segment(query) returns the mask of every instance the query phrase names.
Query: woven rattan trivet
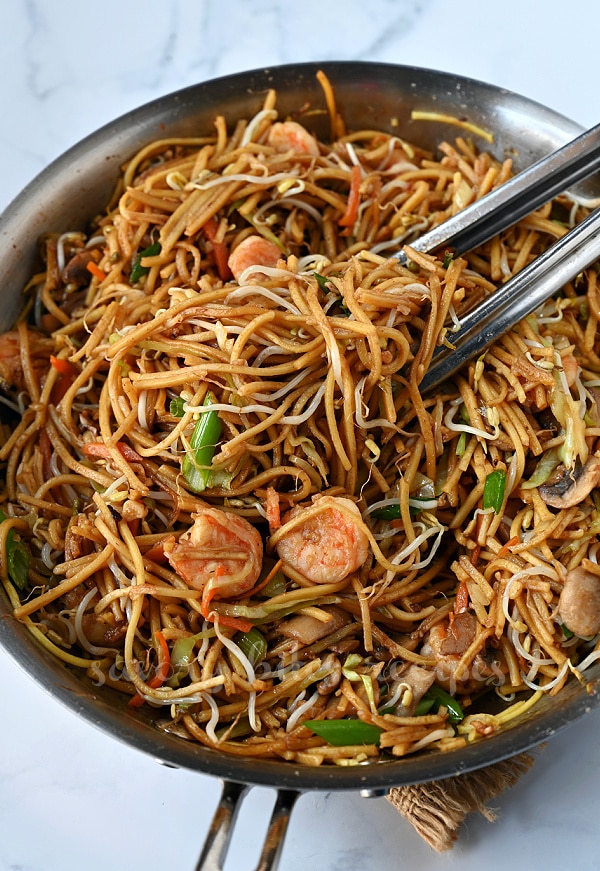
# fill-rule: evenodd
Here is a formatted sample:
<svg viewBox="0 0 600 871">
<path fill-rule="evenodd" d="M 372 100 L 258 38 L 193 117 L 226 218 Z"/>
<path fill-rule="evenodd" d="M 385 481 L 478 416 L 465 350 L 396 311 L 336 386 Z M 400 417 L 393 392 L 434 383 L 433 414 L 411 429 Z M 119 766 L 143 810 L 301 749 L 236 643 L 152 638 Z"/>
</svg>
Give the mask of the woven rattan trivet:
<svg viewBox="0 0 600 871">
<path fill-rule="evenodd" d="M 496 820 L 496 813 L 487 806 L 488 802 L 515 784 L 534 765 L 535 757 L 529 753 L 524 753 L 476 771 L 457 775 L 447 779 L 412 786 L 392 788 L 387 798 L 433 849 L 441 853 L 451 849 L 458 838 L 461 825 L 469 813 L 479 812 L 490 822 Z"/>
</svg>

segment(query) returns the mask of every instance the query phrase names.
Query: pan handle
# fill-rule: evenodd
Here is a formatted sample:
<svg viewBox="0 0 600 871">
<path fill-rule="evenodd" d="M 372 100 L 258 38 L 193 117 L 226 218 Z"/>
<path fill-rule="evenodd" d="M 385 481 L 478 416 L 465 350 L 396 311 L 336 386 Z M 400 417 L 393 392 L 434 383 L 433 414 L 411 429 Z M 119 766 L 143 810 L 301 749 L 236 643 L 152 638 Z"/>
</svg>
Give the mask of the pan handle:
<svg viewBox="0 0 600 871">
<path fill-rule="evenodd" d="M 221 797 L 212 821 L 195 871 L 222 871 L 228 849 L 234 829 L 237 816 L 244 798 L 250 787 L 233 781 L 224 781 Z M 255 871 L 276 871 L 279 861 L 292 810 L 300 793 L 294 790 L 278 789 L 277 795 L 259 861 Z"/>
</svg>

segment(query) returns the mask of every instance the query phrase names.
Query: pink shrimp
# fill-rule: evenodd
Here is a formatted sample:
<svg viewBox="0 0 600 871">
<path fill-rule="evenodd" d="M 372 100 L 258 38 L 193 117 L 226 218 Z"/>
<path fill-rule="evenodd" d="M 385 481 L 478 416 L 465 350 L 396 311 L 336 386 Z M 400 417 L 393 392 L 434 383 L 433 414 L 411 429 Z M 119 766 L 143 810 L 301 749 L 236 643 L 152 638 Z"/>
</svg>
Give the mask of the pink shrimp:
<svg viewBox="0 0 600 871">
<path fill-rule="evenodd" d="M 283 525 L 273 537 L 277 552 L 283 562 L 307 579 L 316 583 L 337 583 L 362 566 L 369 554 L 369 539 L 360 525 L 360 512 L 351 500 L 341 497 L 324 496 L 308 508 L 295 506 L 284 519 Z"/>
<path fill-rule="evenodd" d="M 437 682 L 452 693 L 466 693 L 474 691 L 487 681 L 495 677 L 498 684 L 504 683 L 503 668 L 500 656 L 492 649 L 485 649 L 477 653 L 465 669 L 458 672 L 459 664 L 463 655 L 476 638 L 478 623 L 477 618 L 470 612 L 462 612 L 442 621 L 431 628 L 421 649 L 421 655 L 435 660 L 434 672 Z"/>
<path fill-rule="evenodd" d="M 277 152 L 282 152 L 292 151 L 298 154 L 305 154 L 313 156 L 318 156 L 320 152 L 318 144 L 315 138 L 299 123 L 291 121 L 273 123 L 268 135 L 268 144 L 275 148 Z"/>
<path fill-rule="evenodd" d="M 25 378 L 21 358 L 21 339 L 18 329 L 0 333 L 0 382 L 8 389 L 14 388 L 19 391 L 25 390 Z M 27 335 L 33 371 L 39 378 L 43 372 L 47 370 L 49 358 L 54 350 L 54 341 L 33 330 L 28 330 Z"/>
<path fill-rule="evenodd" d="M 223 510 L 205 507 L 192 516 L 194 520 L 193 526 L 176 541 L 172 538 L 165 542 L 164 551 L 171 566 L 191 587 L 202 591 L 203 611 L 206 611 L 211 600 L 239 596 L 249 591 L 256 584 L 262 568 L 263 544 L 259 533 L 245 518 Z"/>
<path fill-rule="evenodd" d="M 566 380 L 569 387 L 571 387 L 575 384 L 579 370 L 579 365 L 577 360 L 573 354 L 564 354 L 561 358 L 562 367 L 564 371 Z"/>
<path fill-rule="evenodd" d="M 237 245 L 228 258 L 228 266 L 237 281 L 244 271 L 251 266 L 275 267 L 282 256 L 280 249 L 272 242 L 258 235 L 250 235 Z"/>
</svg>

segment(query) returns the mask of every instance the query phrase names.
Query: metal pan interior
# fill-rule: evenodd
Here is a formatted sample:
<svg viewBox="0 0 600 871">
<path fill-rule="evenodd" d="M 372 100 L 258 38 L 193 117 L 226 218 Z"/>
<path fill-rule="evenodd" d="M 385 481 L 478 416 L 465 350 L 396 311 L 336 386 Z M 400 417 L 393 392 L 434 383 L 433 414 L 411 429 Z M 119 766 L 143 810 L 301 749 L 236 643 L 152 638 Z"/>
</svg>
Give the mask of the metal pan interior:
<svg viewBox="0 0 600 871">
<path fill-rule="evenodd" d="M 456 137 L 457 130 L 449 125 L 411 120 L 411 112 L 416 109 L 459 117 L 494 133 L 493 145 L 478 141 L 500 159 L 510 155 L 520 169 L 582 132 L 574 122 L 519 95 L 488 84 L 432 70 L 366 62 L 329 62 L 289 65 L 237 74 L 189 87 L 152 102 L 107 125 L 74 146 L 37 176 L 0 216 L 0 330 L 12 327 L 21 307 L 21 290 L 36 265 L 39 236 L 45 231 L 59 232 L 84 226 L 108 201 L 122 163 L 145 143 L 165 136 L 210 133 L 215 115 L 222 113 L 230 124 L 259 110 L 267 88 L 276 88 L 279 117 L 293 115 L 308 104 L 313 111 L 304 120 L 322 139 L 328 139 L 329 121 L 321 88 L 315 76 L 321 68 L 334 86 L 338 110 L 349 128 L 366 127 L 386 130 L 431 149 L 444 137 Z M 151 716 L 126 709 L 121 696 L 71 671 L 47 655 L 34 641 L 25 628 L 11 619 L 7 597 L 0 593 L 0 642 L 27 674 L 78 715 L 122 741 L 169 764 L 249 783 L 304 789 L 374 789 L 438 779 L 486 765 L 535 746 L 580 718 L 599 702 L 595 687 L 600 676 L 600 664 L 587 671 L 588 689 L 572 680 L 555 698 L 547 698 L 505 732 L 445 755 L 431 753 L 399 760 L 346 768 L 301 768 L 286 762 L 264 761 L 227 756 L 157 730 Z M 598 193 L 600 182 L 587 182 L 585 193 Z"/>
</svg>

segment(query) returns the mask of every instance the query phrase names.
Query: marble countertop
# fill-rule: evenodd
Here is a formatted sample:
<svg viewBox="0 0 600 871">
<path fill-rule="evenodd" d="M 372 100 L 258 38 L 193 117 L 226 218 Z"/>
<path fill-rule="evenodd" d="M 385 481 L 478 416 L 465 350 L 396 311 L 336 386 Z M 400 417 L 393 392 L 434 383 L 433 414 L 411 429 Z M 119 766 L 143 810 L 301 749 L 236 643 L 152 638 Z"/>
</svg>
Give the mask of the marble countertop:
<svg viewBox="0 0 600 871">
<path fill-rule="evenodd" d="M 586 126 L 597 123 L 595 92 L 600 5 L 576 0 L 567 5 L 558 0 L 485 3 L 475 0 L 347 0 L 343 5 L 312 0 L 297 4 L 274 0 L 170 0 L 105 0 L 100 4 L 28 0 L 2 4 L 0 43 L 0 210 L 51 160 L 86 134 L 140 104 L 184 86 L 232 72 L 290 62 L 335 59 L 379 60 L 446 70 L 503 86 L 545 104 Z M 167 867 L 193 869 L 221 788 L 215 779 L 189 771 L 169 769 L 81 721 L 27 677 L 17 663 L 0 653 L 0 871 L 100 871 L 104 868 L 157 870 Z M 514 788 L 493 802 L 499 817 L 492 825 L 480 817 L 469 817 L 456 847 L 444 856 L 433 852 L 384 798 L 365 800 L 354 794 L 307 793 L 300 798 L 292 819 L 281 862 L 281 870 L 378 871 L 419 867 L 423 871 L 449 869 L 498 871 L 512 866 L 557 869 L 576 861 L 580 871 L 597 868 L 600 757 L 596 744 L 600 710 L 551 739 L 532 769 Z M 233 871 L 255 868 L 274 792 L 258 787 L 247 798 L 225 868 Z"/>
</svg>

